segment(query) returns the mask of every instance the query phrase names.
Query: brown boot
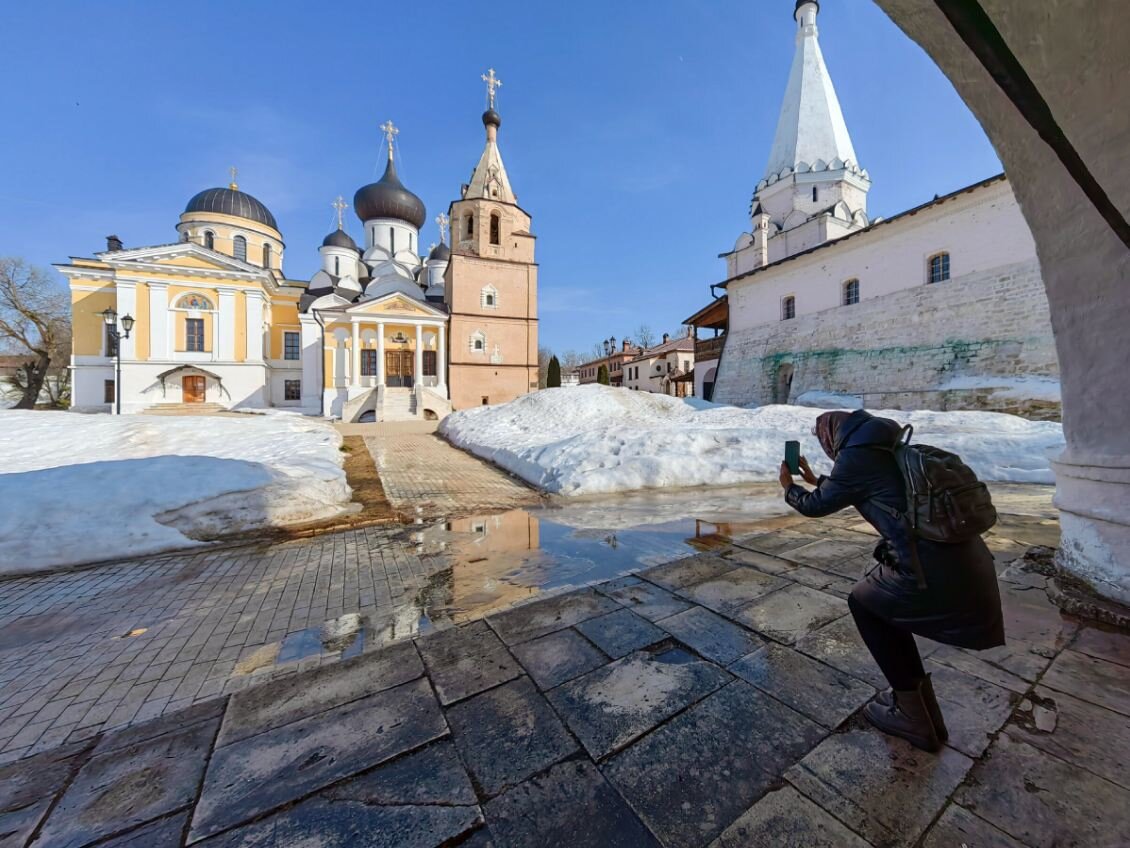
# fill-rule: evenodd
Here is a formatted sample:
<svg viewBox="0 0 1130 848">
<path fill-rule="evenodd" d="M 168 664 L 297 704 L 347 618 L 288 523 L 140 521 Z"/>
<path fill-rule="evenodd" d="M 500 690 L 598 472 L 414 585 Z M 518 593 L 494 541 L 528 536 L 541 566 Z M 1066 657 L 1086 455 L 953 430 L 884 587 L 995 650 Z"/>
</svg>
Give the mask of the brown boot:
<svg viewBox="0 0 1130 848">
<path fill-rule="evenodd" d="M 929 752 L 937 752 L 941 746 L 937 733 L 930 717 L 923 691 L 927 682 L 926 678 L 918 681 L 914 689 L 907 691 L 893 691 L 893 703 L 886 705 L 873 701 L 865 705 L 863 712 L 865 718 L 873 725 L 883 732 L 903 738 L 916 747 Z"/>
<path fill-rule="evenodd" d="M 949 736 L 945 722 L 933 689 L 931 676 L 928 674 L 925 678 L 922 687 L 922 694 L 931 720 L 938 738 L 942 742 L 948 741 Z M 878 694 L 875 699 L 879 703 L 888 708 L 894 703 L 894 690 L 886 690 Z"/>
</svg>

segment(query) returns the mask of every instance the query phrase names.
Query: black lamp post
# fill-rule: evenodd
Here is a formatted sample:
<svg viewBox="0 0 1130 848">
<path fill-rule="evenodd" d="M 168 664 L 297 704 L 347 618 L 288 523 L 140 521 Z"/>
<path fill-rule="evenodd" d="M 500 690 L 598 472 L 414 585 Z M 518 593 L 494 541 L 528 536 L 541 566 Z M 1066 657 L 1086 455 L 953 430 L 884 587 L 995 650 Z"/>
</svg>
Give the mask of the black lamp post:
<svg viewBox="0 0 1130 848">
<path fill-rule="evenodd" d="M 114 308 L 108 308 L 101 313 L 104 319 L 109 337 L 114 341 L 115 363 L 115 414 L 120 415 L 121 409 L 121 340 L 129 338 L 135 319 L 127 313 L 120 318 L 121 332 L 118 328 L 118 316 Z"/>
</svg>

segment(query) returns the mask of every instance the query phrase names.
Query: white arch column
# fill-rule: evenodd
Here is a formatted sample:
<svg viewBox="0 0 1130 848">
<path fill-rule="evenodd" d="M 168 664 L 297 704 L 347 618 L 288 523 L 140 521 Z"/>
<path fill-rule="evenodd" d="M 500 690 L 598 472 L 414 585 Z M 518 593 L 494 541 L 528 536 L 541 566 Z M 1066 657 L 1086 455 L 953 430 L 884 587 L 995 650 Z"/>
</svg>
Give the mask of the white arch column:
<svg viewBox="0 0 1130 848">
<path fill-rule="evenodd" d="M 377 329 L 378 342 L 377 351 L 377 386 L 385 386 L 387 377 L 385 363 L 385 324 L 382 322 L 377 322 Z"/>
<path fill-rule="evenodd" d="M 350 386 L 355 387 L 360 386 L 361 355 L 360 338 L 360 324 L 358 319 L 354 317 L 351 322 L 352 326 L 351 346 L 351 363 Z"/>
<path fill-rule="evenodd" d="M 414 386 L 422 386 L 424 381 L 423 368 L 423 347 L 422 324 L 417 322 L 415 326 L 415 373 L 413 381 Z"/>
<path fill-rule="evenodd" d="M 438 325 L 437 376 L 437 389 L 446 390 L 446 325 L 442 323 Z"/>
</svg>

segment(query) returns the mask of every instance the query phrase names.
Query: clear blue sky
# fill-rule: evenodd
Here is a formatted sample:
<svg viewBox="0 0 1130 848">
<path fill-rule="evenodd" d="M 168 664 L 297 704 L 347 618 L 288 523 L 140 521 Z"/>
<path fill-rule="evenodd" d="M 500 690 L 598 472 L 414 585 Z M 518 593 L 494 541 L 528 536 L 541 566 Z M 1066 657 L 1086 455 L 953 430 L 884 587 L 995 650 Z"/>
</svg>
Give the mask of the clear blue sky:
<svg viewBox="0 0 1130 848">
<path fill-rule="evenodd" d="M 622 338 L 643 321 L 658 332 L 673 328 L 709 299 L 708 285 L 724 278 L 720 254 L 748 227 L 749 198 L 764 169 L 793 50 L 792 0 L 610 0 L 389 3 L 204 2 L 8 3 L 0 62 L 0 110 L 5 126 L 0 148 L 0 252 L 44 265 L 104 249 L 104 235 L 118 233 L 128 247 L 172 242 L 178 215 L 195 191 L 227 183 L 229 164 L 240 167 L 239 185 L 271 208 L 284 232 L 287 276 L 307 280 L 317 267 L 317 246 L 333 225 L 331 201 L 378 177 L 384 160 L 377 125 L 391 117 L 400 128 L 400 177 L 429 207 L 422 245 L 438 239 L 432 218 L 454 198 L 482 152 L 484 91 L 478 75 L 493 65 L 502 80 L 500 146 L 521 205 L 532 214 L 541 274 L 541 339 L 554 350 L 586 350 L 608 334 Z M 822 46 L 862 165 L 872 173 L 869 212 L 888 216 L 1001 170 L 981 129 L 938 70 L 869 0 L 824 0 L 819 20 Z M 350 211 L 349 230 L 359 238 L 360 225 Z"/>
</svg>

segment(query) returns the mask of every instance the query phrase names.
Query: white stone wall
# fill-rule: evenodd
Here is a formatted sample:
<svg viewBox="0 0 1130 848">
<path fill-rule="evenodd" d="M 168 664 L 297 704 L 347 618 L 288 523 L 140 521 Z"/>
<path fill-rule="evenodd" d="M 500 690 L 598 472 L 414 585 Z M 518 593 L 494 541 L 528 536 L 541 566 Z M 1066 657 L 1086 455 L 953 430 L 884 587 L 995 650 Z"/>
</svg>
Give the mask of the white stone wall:
<svg viewBox="0 0 1130 848">
<path fill-rule="evenodd" d="M 936 391 L 955 377 L 992 376 L 1004 379 L 1021 376 L 1058 377 L 1059 371 L 1046 297 L 1037 259 L 1029 259 L 976 272 L 940 284 L 921 285 L 844 306 L 799 315 L 794 319 L 731 329 L 723 351 L 715 393 L 716 401 L 743 405 L 786 402 L 809 390 L 864 395 L 866 405 L 875 408 L 985 408 L 1051 417 L 1058 415 L 1058 404 L 1017 399 L 996 400 L 993 392 L 973 390 Z"/>
</svg>

